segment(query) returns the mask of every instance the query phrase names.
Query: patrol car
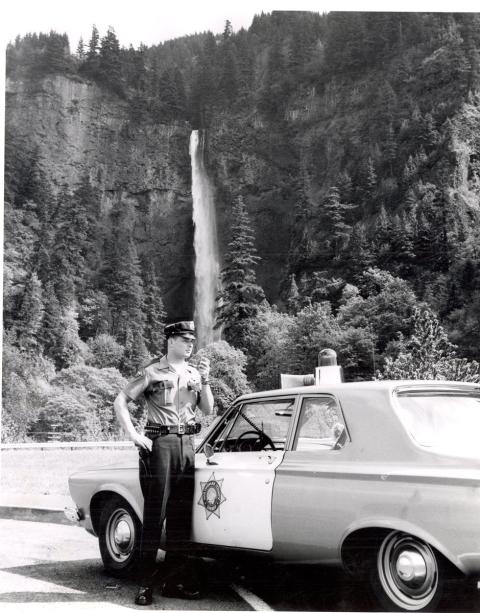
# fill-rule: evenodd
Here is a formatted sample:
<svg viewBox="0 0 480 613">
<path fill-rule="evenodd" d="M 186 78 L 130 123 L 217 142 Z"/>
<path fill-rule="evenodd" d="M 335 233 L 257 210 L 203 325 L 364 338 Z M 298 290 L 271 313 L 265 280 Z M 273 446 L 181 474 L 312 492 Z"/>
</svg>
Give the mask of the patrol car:
<svg viewBox="0 0 480 613">
<path fill-rule="evenodd" d="M 480 579 L 480 444 L 480 385 L 445 381 L 379 381 L 343 383 L 339 366 L 327 360 L 328 365 L 318 367 L 312 376 L 282 375 L 282 389 L 243 395 L 212 424 L 197 447 L 192 537 L 196 553 L 211 556 L 227 551 L 256 554 L 271 560 L 343 566 L 346 572 L 367 577 L 381 605 L 388 610 L 418 611 L 435 609 L 452 580 L 464 587 Z M 138 480 L 138 465 L 133 461 L 121 465 L 85 470 L 72 475 L 68 485 L 77 508 L 66 513 L 98 537 L 104 567 L 115 576 L 130 576 L 137 563 L 143 501 Z"/>
</svg>

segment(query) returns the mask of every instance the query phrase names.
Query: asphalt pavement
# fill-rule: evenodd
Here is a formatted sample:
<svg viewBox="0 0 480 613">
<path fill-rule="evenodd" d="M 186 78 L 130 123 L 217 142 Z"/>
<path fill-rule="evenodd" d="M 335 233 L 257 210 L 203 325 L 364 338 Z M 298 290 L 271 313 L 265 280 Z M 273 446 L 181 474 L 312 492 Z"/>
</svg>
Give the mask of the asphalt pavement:
<svg viewBox="0 0 480 613">
<path fill-rule="evenodd" d="M 2 494 L 0 498 L 0 542 L 2 546 L 2 556 L 0 560 L 0 608 L 3 613 L 10 611 L 20 612 L 63 611 L 67 602 L 69 611 L 112 611 L 146 609 L 132 605 L 137 586 L 134 581 L 117 580 L 105 574 L 100 557 L 97 539 L 67 520 L 63 512 L 64 506 L 74 506 L 69 496 L 23 496 Z M 220 562 L 204 560 L 202 566 L 204 597 L 198 601 L 165 599 L 157 592 L 154 604 L 148 610 L 212 610 L 355 611 L 373 611 L 377 608 L 364 584 L 353 581 L 339 570 L 309 566 L 291 566 L 256 563 L 249 560 Z M 469 612 L 480 611 L 480 592 L 466 594 L 448 605 L 442 611 Z"/>
<path fill-rule="evenodd" d="M 49 612 L 61 606 L 74 605 L 80 610 L 114 611 L 127 608 L 137 610 L 146 608 L 134 606 L 133 601 L 137 587 L 134 580 L 119 580 L 111 577 L 104 572 L 98 549 L 97 539 L 78 527 L 44 522 L 27 521 L 12 519 L 0 519 L 0 541 L 2 545 L 2 556 L 0 560 L 0 608 L 2 612 L 10 609 L 20 611 L 29 610 L 40 611 L 47 606 Z M 206 583 L 204 596 L 201 600 L 193 601 L 162 597 L 158 589 L 154 603 L 148 610 L 192 610 L 247 611 L 253 609 L 223 578 L 214 576 Z"/>
</svg>

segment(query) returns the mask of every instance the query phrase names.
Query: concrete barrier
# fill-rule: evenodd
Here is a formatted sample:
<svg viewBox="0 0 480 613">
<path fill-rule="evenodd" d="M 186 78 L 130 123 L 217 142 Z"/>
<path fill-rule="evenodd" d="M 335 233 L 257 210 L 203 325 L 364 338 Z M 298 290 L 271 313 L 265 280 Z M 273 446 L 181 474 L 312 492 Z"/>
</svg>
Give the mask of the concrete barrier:
<svg viewBox="0 0 480 613">
<path fill-rule="evenodd" d="M 127 448 L 135 446 L 132 441 L 99 441 L 97 442 L 52 442 L 30 443 L 8 443 L 0 444 L 0 450 L 14 450 L 35 449 L 39 450 L 58 449 L 100 448 Z"/>
</svg>

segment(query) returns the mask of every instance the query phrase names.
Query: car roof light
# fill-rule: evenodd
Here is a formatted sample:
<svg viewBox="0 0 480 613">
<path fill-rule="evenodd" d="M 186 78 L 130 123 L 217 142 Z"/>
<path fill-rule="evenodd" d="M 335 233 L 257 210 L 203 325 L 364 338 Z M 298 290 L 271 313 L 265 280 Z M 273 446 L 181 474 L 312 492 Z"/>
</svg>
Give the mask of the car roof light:
<svg viewBox="0 0 480 613">
<path fill-rule="evenodd" d="M 337 365 L 337 353 L 332 349 L 322 349 L 318 355 L 318 367 L 315 368 L 315 373 L 304 375 L 280 374 L 281 384 L 281 389 L 305 386 L 341 383 L 344 381 L 342 367 Z"/>
<path fill-rule="evenodd" d="M 318 355 L 318 366 L 315 370 L 315 384 L 317 385 L 341 383 L 344 381 L 342 367 L 337 365 L 337 353 L 332 349 L 322 349 Z"/>
</svg>

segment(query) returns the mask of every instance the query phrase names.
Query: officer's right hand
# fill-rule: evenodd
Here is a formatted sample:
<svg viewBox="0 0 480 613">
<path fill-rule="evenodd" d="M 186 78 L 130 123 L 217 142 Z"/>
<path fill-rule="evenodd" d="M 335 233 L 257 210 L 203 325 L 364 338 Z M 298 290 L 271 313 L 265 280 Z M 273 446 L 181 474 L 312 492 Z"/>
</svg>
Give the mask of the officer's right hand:
<svg viewBox="0 0 480 613">
<path fill-rule="evenodd" d="M 132 440 L 136 446 L 142 449 L 144 449 L 151 452 L 153 443 L 151 439 L 142 434 L 136 433 L 136 434 Z"/>
</svg>

